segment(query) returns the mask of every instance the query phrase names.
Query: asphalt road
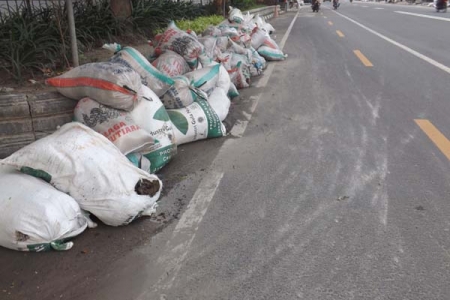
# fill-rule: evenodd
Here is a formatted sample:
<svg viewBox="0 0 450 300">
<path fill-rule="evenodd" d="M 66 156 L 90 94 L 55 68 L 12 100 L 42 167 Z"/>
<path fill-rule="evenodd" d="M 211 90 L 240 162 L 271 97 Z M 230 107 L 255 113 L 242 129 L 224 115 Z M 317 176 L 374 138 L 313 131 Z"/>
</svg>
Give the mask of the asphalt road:
<svg viewBox="0 0 450 300">
<path fill-rule="evenodd" d="M 79 292 L 73 299 L 97 300 L 192 299 L 333 299 L 404 299 L 413 300 L 450 299 L 450 221 L 450 141 L 450 102 L 450 35 L 448 14 L 435 14 L 431 8 L 344 1 L 337 12 L 330 9 L 330 3 L 324 4 L 320 13 L 312 13 L 308 7 L 290 12 L 270 21 L 277 30 L 277 41 L 289 55 L 286 61 L 271 64 L 262 77 L 242 93 L 239 103 L 233 104 L 231 134 L 225 139 L 194 143 L 181 148 L 179 155 L 184 158 L 170 164 L 161 177 L 178 176 L 179 180 L 171 185 L 161 204 L 161 211 L 169 213 L 181 197 L 187 199 L 186 205 L 174 221 L 146 241 L 110 261 L 96 277 L 88 292 Z M 403 13 L 397 11 L 448 19 L 444 20 Z"/>
<path fill-rule="evenodd" d="M 91 299 L 125 299 L 121 291 L 127 291 L 132 299 L 419 299 L 450 299 L 450 243 L 449 239 L 450 191 L 449 145 L 450 129 L 449 117 L 450 74 L 444 69 L 450 65 L 448 21 L 395 12 L 401 11 L 448 18 L 429 9 L 358 3 L 343 3 L 337 13 L 323 5 L 322 13 L 314 14 L 307 7 L 301 10 L 283 47 L 290 58 L 275 65 L 267 84 L 245 91 L 258 103 L 242 137 L 229 138 L 206 172 L 182 217 L 154 238 L 150 247 L 141 247 L 112 267 L 123 271 L 101 283 L 103 289 Z M 291 12 L 272 22 L 278 30 L 278 42 L 295 15 Z M 354 53 L 356 49 L 362 54 L 361 59 Z"/>
</svg>

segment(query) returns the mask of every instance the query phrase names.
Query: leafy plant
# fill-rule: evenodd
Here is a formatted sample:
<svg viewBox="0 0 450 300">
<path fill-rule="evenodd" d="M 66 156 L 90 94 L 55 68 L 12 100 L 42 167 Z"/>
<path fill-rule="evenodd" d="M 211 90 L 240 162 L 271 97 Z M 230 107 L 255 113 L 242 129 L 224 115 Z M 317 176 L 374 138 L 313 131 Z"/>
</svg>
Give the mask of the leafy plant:
<svg viewBox="0 0 450 300">
<path fill-rule="evenodd" d="M 189 19 L 190 20 L 206 14 L 205 9 L 199 5 L 191 2 L 177 2 L 169 0 L 133 0 L 132 2 L 133 6 L 132 21 L 134 25 L 135 29 L 139 30 L 148 35 L 152 34 L 159 29 L 165 28 L 170 21 L 173 20 Z"/>
<path fill-rule="evenodd" d="M 2 61 L 2 68 L 11 74 L 19 82 L 23 80 L 23 71 L 26 69 L 42 69 L 46 63 L 52 63 L 54 59 L 58 56 L 60 49 L 60 44 L 55 31 L 54 26 L 49 26 L 49 22 L 44 22 L 41 16 L 45 14 L 38 13 L 32 16 L 19 12 L 14 12 L 7 19 L 3 19 L 0 28 L 0 61 Z"/>
<path fill-rule="evenodd" d="M 201 33 L 205 31 L 210 25 L 216 25 L 222 22 L 223 21 L 223 17 L 218 15 L 212 15 L 210 16 L 205 16 L 199 17 L 193 20 L 180 20 L 175 22 L 178 28 L 182 29 L 183 30 L 192 30 L 197 33 Z"/>
<path fill-rule="evenodd" d="M 247 9 L 256 5 L 256 0 L 231 0 L 231 6 L 236 7 L 240 9 Z"/>
</svg>

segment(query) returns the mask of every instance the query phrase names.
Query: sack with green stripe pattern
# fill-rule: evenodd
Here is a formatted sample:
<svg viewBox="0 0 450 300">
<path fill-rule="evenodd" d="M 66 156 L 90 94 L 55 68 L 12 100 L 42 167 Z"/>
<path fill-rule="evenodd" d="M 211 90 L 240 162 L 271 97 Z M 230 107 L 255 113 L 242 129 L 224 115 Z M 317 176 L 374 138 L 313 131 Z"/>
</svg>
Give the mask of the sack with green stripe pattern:
<svg viewBox="0 0 450 300">
<path fill-rule="evenodd" d="M 270 61 L 281 61 L 286 59 L 287 55 L 284 54 L 280 49 L 276 49 L 265 45 L 261 46 L 257 49 L 257 51 L 258 53 L 267 60 Z"/>
<path fill-rule="evenodd" d="M 175 83 L 161 98 L 161 100 L 167 109 L 174 109 L 186 107 L 198 99 L 207 99 L 207 94 L 211 93 L 216 86 L 219 79 L 220 69 L 220 64 L 217 64 L 206 67 L 187 73 L 182 76 L 177 76 L 172 78 Z"/>
<path fill-rule="evenodd" d="M 215 87 L 219 79 L 220 69 L 220 64 L 215 64 L 213 65 L 204 67 L 200 69 L 187 73 L 184 75 L 190 80 L 192 85 L 208 94 L 210 94 Z"/>
<path fill-rule="evenodd" d="M 187 143 L 202 139 L 221 137 L 226 135 L 226 131 L 224 126 L 217 115 L 206 100 L 199 99 L 187 107 L 178 109 L 171 109 L 167 110 L 170 118 L 174 126 L 175 140 L 178 145 Z"/>
<path fill-rule="evenodd" d="M 164 74 L 156 68 L 137 50 L 131 47 L 125 47 L 116 54 L 108 61 L 124 65 L 136 71 L 140 75 L 142 82 L 142 84 L 148 86 L 152 90 L 159 96 L 162 96 L 175 82 L 168 76 Z"/>
<path fill-rule="evenodd" d="M 141 128 L 149 133 L 151 137 L 155 140 L 155 143 L 150 151 L 137 151 L 150 161 L 150 173 L 155 173 L 165 166 L 177 152 L 177 147 L 175 141 L 173 126 L 165 108 L 157 95 L 147 87 L 142 86 L 141 93 L 141 98 L 138 104 L 131 113 L 131 116 L 136 124 Z M 133 163 L 133 160 L 139 159 L 139 163 L 137 166 L 143 169 L 148 169 L 145 159 L 139 157 L 135 155 L 127 156 Z"/>
<path fill-rule="evenodd" d="M 82 212 L 77 202 L 70 196 L 57 190 L 49 184 L 42 180 L 20 172 L 8 166 L 0 165 L 0 246 L 15 250 L 40 252 L 52 249 L 57 250 L 67 250 L 73 247 L 73 243 L 66 240 L 82 233 L 89 226 L 94 228 L 96 224 L 89 220 Z"/>
</svg>

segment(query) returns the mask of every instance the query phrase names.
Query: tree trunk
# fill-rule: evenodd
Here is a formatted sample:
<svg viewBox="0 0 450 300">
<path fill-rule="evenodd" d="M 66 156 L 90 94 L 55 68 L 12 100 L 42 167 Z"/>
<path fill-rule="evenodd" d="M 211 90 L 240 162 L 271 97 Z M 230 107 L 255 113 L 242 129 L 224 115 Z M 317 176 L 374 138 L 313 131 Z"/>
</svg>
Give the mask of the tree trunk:
<svg viewBox="0 0 450 300">
<path fill-rule="evenodd" d="M 119 19 L 125 19 L 131 16 L 132 12 L 132 7 L 131 0 L 110 0 L 110 4 L 112 12 L 115 17 Z"/>
</svg>

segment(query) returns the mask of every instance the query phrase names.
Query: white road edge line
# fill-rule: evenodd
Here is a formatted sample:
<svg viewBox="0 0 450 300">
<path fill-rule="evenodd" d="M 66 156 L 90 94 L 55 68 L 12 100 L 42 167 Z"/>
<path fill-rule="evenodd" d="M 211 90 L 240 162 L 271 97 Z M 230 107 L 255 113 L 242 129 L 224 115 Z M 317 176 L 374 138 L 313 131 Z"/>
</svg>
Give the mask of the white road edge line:
<svg viewBox="0 0 450 300">
<path fill-rule="evenodd" d="M 375 35 L 396 46 L 417 57 L 425 61 L 447 73 L 450 74 L 450 68 L 414 50 L 385 36 L 348 17 L 338 12 L 334 11 L 337 14 L 351 22 L 368 31 Z"/>
<path fill-rule="evenodd" d="M 257 106 L 262 95 L 262 93 L 258 94 L 258 95 L 250 97 L 250 101 L 252 102 L 250 110 L 250 114 L 245 114 L 246 120 L 242 121 L 237 121 L 230 131 L 230 134 L 235 137 L 241 138 L 245 132 L 247 126 L 250 121 L 253 114 Z M 264 72 L 262 77 L 255 86 L 258 88 L 267 86 L 267 84 L 270 78 L 276 63 L 272 61 Z M 300 9 L 299 9 L 290 24 L 279 45 L 280 49 L 283 50 L 288 37 L 298 16 Z"/>
<path fill-rule="evenodd" d="M 401 11 L 393 11 L 396 13 L 408 15 L 420 17 L 432 19 L 444 21 L 446 21 L 450 22 L 450 18 L 439 17 L 426 15 L 414 13 L 407 12 Z"/>
<path fill-rule="evenodd" d="M 182 215 L 173 232 L 171 237 L 164 247 L 166 252 L 156 261 L 158 265 L 163 266 L 164 270 L 156 283 L 152 288 L 151 293 L 157 293 L 162 294 L 171 288 L 182 266 L 182 263 L 186 257 L 190 249 L 191 244 L 195 237 L 200 224 L 207 210 L 209 205 L 212 200 L 224 174 L 223 172 L 219 172 L 209 171 L 204 177 L 190 202 L 189 203 L 186 210 Z M 137 298 L 144 300 L 148 295 L 146 291 Z"/>
</svg>

